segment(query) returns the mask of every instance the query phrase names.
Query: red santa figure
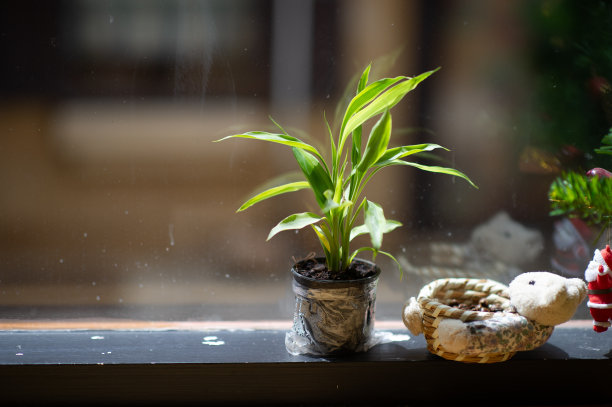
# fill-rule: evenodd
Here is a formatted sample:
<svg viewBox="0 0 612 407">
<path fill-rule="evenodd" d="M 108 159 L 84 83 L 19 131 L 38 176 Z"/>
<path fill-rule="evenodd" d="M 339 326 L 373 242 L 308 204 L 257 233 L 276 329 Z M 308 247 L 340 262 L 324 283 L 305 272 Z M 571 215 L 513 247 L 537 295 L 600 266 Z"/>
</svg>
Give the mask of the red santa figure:
<svg viewBox="0 0 612 407">
<path fill-rule="evenodd" d="M 585 272 L 585 279 L 588 284 L 588 289 L 587 293 L 589 298 L 588 305 L 591 315 L 594 321 L 594 325 L 593 329 L 597 332 L 604 332 L 610 327 L 612 318 L 612 252 L 608 244 L 604 250 L 595 250 L 593 259 L 589 264 Z"/>
</svg>

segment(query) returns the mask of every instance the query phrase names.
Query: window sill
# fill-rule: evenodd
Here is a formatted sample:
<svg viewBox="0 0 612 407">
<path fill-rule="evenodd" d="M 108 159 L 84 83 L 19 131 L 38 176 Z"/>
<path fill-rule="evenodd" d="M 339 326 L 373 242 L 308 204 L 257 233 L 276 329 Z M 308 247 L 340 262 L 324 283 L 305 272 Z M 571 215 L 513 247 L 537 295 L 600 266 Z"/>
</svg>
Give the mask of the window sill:
<svg viewBox="0 0 612 407">
<path fill-rule="evenodd" d="M 3 388 L 3 400 L 11 402 L 80 402 L 93 399 L 101 403 L 179 403 L 320 404 L 386 404 L 426 403 L 561 404 L 603 403 L 607 397 L 592 390 L 594 380 L 607 380 L 612 364 L 612 335 L 593 333 L 589 321 L 573 321 L 557 328 L 546 345 L 531 352 L 520 352 L 507 362 L 483 365 L 447 361 L 428 353 L 423 336 L 381 344 L 366 353 L 342 357 L 326 358 L 288 355 L 284 347 L 285 327 L 289 322 L 233 323 L 142 323 L 148 326 L 114 324 L 110 321 L 81 321 L 64 330 L 41 323 L 39 329 L 8 322 L 0 323 L 0 382 Z M 398 322 L 379 322 L 377 327 L 401 336 L 409 333 Z"/>
</svg>

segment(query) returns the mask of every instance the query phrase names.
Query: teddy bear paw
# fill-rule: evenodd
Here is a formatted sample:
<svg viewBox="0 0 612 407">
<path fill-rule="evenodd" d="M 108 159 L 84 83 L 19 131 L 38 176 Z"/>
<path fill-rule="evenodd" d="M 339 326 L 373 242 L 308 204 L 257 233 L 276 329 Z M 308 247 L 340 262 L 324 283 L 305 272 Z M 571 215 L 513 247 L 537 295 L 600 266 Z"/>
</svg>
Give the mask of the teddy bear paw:
<svg viewBox="0 0 612 407">
<path fill-rule="evenodd" d="M 422 318 L 421 309 L 419 304 L 414 297 L 411 297 L 404 307 L 402 317 L 405 325 L 413 335 L 418 335 L 422 333 Z"/>
</svg>

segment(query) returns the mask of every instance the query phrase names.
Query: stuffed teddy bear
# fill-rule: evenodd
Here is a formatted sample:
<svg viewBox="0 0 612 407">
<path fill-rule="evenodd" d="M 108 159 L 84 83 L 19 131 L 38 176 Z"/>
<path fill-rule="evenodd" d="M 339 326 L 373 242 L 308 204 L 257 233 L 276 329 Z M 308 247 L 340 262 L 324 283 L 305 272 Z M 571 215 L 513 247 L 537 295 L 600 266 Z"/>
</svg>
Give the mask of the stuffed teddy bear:
<svg viewBox="0 0 612 407">
<path fill-rule="evenodd" d="M 472 356 L 530 350 L 542 345 L 548 340 L 555 326 L 569 320 L 586 296 L 587 286 L 580 278 L 565 278 L 549 272 L 529 272 L 518 275 L 508 286 L 489 280 L 473 280 L 477 283 L 484 284 L 493 283 L 500 287 L 496 292 L 488 294 L 484 299 L 490 303 L 496 303 L 499 312 L 479 312 L 477 318 L 468 322 L 458 318 L 450 317 L 441 317 L 434 333 L 429 332 L 428 342 L 430 348 L 441 349 L 445 352 L 462 356 Z M 429 288 L 434 282 L 422 289 L 417 300 L 413 296 L 404 308 L 403 317 L 404 323 L 413 334 L 417 335 L 424 331 L 424 305 L 433 291 Z M 443 315 L 449 315 L 458 310 L 456 308 L 437 311 Z M 464 279 L 447 279 L 451 280 L 466 280 Z M 435 342 L 434 347 L 429 341 Z"/>
</svg>

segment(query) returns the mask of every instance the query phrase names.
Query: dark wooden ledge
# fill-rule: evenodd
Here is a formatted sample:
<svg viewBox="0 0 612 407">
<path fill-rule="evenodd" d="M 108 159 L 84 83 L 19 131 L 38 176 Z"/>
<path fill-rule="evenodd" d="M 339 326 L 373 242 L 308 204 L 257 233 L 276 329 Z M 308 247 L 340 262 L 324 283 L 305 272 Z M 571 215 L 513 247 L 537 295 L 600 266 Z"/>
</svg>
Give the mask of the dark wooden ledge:
<svg viewBox="0 0 612 407">
<path fill-rule="evenodd" d="M 145 323 L 148 327 L 110 329 L 110 325 L 88 322 L 73 323 L 70 329 L 53 328 L 37 329 L 14 322 L 11 330 L 4 320 L 4 330 L 0 332 L 0 385 L 3 403 L 30 403 L 171 404 L 304 405 L 455 405 L 459 404 L 486 405 L 554 405 L 605 404 L 609 402 L 608 385 L 612 370 L 612 333 L 595 334 L 587 322 L 573 322 L 557 328 L 548 343 L 535 351 L 519 353 L 506 363 L 480 365 L 447 361 L 427 353 L 423 336 L 406 338 L 407 332 L 396 322 L 379 323 L 392 334 L 393 341 L 376 346 L 366 353 L 343 357 L 328 358 L 289 355 L 284 348 L 285 329 L 270 328 L 274 323 L 247 324 L 231 323 L 204 324 L 190 323 Z"/>
</svg>

